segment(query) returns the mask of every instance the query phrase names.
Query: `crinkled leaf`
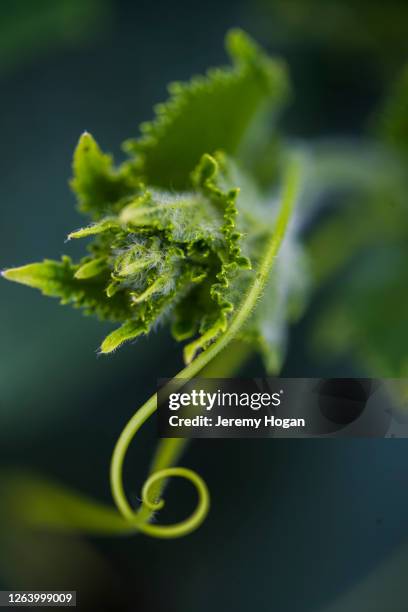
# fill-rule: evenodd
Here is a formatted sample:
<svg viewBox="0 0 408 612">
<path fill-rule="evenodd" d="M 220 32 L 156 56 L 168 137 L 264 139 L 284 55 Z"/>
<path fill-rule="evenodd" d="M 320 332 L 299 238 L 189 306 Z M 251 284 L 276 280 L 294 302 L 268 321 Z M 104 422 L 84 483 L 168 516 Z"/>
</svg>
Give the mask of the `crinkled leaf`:
<svg viewBox="0 0 408 612">
<path fill-rule="evenodd" d="M 128 249 L 116 256 L 115 264 L 115 282 L 125 282 L 129 289 L 132 283 L 132 299 L 138 303 L 149 303 L 150 312 L 143 320 L 149 328 L 165 310 L 173 307 L 173 332 L 177 338 L 188 338 L 185 322 L 182 330 L 178 323 L 181 311 L 190 311 L 192 317 L 196 317 L 189 326 L 201 336 L 186 348 L 185 357 L 190 361 L 198 349 L 204 348 L 226 328 L 228 314 L 234 306 L 224 298 L 223 292 L 229 283 L 229 279 L 239 268 L 248 267 L 249 261 L 241 255 L 239 243 L 241 235 L 236 229 L 236 201 L 238 193 L 236 189 L 222 190 L 216 185 L 228 161 L 221 155 L 218 159 L 205 155 L 194 173 L 193 185 L 196 191 L 175 197 L 164 192 L 148 194 L 122 211 L 121 220 L 127 222 L 132 232 Z M 108 339 L 106 346 L 111 347 L 139 334 L 139 326 L 126 325 L 123 329 L 113 333 Z M 141 289 L 135 290 L 135 283 L 141 283 Z M 137 232 L 138 228 L 144 232 L 140 237 Z"/>
<path fill-rule="evenodd" d="M 244 270 L 251 267 L 249 258 L 243 255 L 241 251 L 242 234 L 238 229 L 236 224 L 237 212 L 237 202 L 239 195 L 239 189 L 228 186 L 228 161 L 224 155 L 220 154 L 215 158 L 205 154 L 193 174 L 193 182 L 223 213 L 223 223 L 221 227 L 221 231 L 224 237 L 224 245 L 218 252 L 222 264 L 219 270 L 215 272 L 214 278 L 209 290 L 208 297 L 201 296 L 201 301 L 205 304 L 206 310 L 199 323 L 199 337 L 184 348 L 185 361 L 189 363 L 198 351 L 204 349 L 222 333 L 226 331 L 229 315 L 233 312 L 235 304 L 226 296 L 232 279 L 237 275 L 239 269 Z M 199 313 L 203 305 L 199 304 L 194 307 L 192 312 Z M 176 326 L 175 330 L 176 336 L 181 334 Z M 190 323 L 190 327 L 197 326 L 198 322 Z M 181 332 L 185 335 L 186 331 Z"/>
<path fill-rule="evenodd" d="M 138 168 L 146 183 L 170 189 L 184 189 L 189 186 L 189 175 L 204 153 L 212 153 L 219 149 L 231 154 L 236 154 L 249 128 L 257 114 L 269 102 L 270 107 L 280 106 L 288 90 L 287 79 L 284 67 L 281 63 L 268 58 L 248 36 L 239 30 L 233 30 L 228 34 L 226 46 L 233 63 L 233 68 L 214 69 L 209 71 L 206 76 L 193 78 L 189 84 L 173 83 L 169 88 L 171 96 L 167 102 L 156 107 L 156 120 L 141 125 L 142 136 L 137 140 L 127 142 L 127 149 L 137 156 Z"/>
</svg>

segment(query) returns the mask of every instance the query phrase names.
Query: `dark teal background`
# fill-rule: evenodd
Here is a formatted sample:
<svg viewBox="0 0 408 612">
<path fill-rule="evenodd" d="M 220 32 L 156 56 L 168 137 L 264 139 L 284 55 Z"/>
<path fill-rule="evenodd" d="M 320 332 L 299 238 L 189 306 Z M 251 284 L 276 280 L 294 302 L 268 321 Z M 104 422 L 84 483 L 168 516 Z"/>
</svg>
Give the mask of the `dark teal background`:
<svg viewBox="0 0 408 612">
<path fill-rule="evenodd" d="M 185 612 L 214 610 L 298 612 L 406 611 L 402 570 L 408 554 L 408 475 L 406 442 L 385 440 L 195 440 L 181 463 L 196 469 L 208 481 L 213 503 L 209 518 L 197 532 L 179 541 L 159 541 L 140 536 L 125 538 L 88 538 L 26 533 L 19 538 L 3 529 L 0 554 L 1 589 L 76 588 L 81 609 Z M 82 224 L 67 184 L 73 149 L 82 130 L 89 130 L 103 147 L 121 158 L 120 142 L 137 134 L 138 123 L 151 117 L 151 106 L 166 96 L 165 84 L 227 61 L 222 46 L 223 35 L 230 26 L 243 26 L 270 50 L 286 57 L 291 68 L 296 95 L 282 122 L 293 137 L 359 133 L 378 99 L 383 82 L 393 73 L 393 64 L 379 70 L 371 49 L 332 48 L 325 41 L 284 36 L 273 15 L 273 2 L 228 1 L 186 2 L 77 1 L 3 3 L 0 9 L 0 145 L 1 266 L 5 268 L 66 253 L 76 256 L 83 245 L 63 243 L 68 232 Z M 1 282 L 0 454 L 2 467 L 28 467 L 105 501 L 110 501 L 108 474 L 110 455 L 120 430 L 139 405 L 154 391 L 157 378 L 171 376 L 181 367 L 180 350 L 162 329 L 109 357 L 97 357 L 97 348 L 110 326 L 82 316 L 26 288 Z M 306 344 L 307 319 L 292 332 L 291 348 L 284 372 L 286 376 L 340 375 L 357 371 L 347 362 L 330 363 L 312 358 Z M 132 499 L 136 503 L 155 443 L 155 424 L 150 422 L 131 448 L 126 477 Z M 171 485 L 163 520 L 180 519 L 195 501 L 182 485 Z M 245 375 L 263 375 L 261 363 L 255 360 L 246 367 Z"/>
</svg>

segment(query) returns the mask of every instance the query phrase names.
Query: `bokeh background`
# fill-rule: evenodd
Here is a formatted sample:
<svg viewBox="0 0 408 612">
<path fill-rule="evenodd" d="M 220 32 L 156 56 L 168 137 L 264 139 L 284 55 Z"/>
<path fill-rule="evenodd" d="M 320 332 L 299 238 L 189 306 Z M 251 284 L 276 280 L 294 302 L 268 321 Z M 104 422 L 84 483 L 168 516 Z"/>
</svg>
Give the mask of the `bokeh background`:
<svg viewBox="0 0 408 612">
<path fill-rule="evenodd" d="M 0 151 L 1 267 L 8 267 L 62 254 L 78 255 L 82 245 L 63 245 L 64 236 L 81 224 L 68 183 L 72 153 L 79 135 L 86 129 L 120 160 L 120 142 L 137 134 L 138 123 L 151 117 L 151 105 L 165 98 L 168 81 L 185 79 L 225 60 L 222 41 L 227 28 L 240 25 L 270 50 L 287 58 L 296 94 L 281 124 L 296 139 L 341 134 L 359 136 L 378 102 L 385 83 L 391 80 L 407 55 L 408 5 L 404 2 L 289 0 L 209 0 L 205 3 L 115 0 L 3 1 L 0 6 Z M 407 443 L 402 440 L 196 440 L 182 461 L 203 475 L 212 493 L 212 510 L 203 527 L 183 540 L 158 541 L 141 536 L 126 538 L 64 537 L 51 533 L 16 532 L 0 524 L 0 586 L 4 589 L 77 589 L 81 609 L 186 612 L 212 610 L 307 612 L 407 611 L 404 570 L 408 561 L 408 484 Z M 0 455 L 1 468 L 27 467 L 109 503 L 108 469 L 112 448 L 125 422 L 155 388 L 157 378 L 173 375 L 181 365 L 180 351 L 164 329 L 105 358 L 97 357 L 96 348 L 110 327 L 57 304 L 26 288 L 1 282 Z M 285 376 L 363 375 L 347 358 L 329 362 L 312 354 L 306 342 L 309 315 L 291 331 L 290 351 L 284 369 Z M 155 445 L 155 422 L 148 423 L 130 451 L 126 479 L 135 502 Z M 194 501 L 182 486 L 171 484 L 164 520 L 180 518 Z M 261 363 L 253 359 L 242 374 L 263 375 Z"/>
</svg>

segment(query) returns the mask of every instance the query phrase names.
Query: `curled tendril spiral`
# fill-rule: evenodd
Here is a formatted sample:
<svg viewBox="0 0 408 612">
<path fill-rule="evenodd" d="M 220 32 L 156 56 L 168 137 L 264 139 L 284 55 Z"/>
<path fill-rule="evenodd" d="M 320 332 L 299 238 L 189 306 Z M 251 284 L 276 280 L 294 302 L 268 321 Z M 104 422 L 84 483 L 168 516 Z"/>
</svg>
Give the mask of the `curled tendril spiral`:
<svg viewBox="0 0 408 612">
<path fill-rule="evenodd" d="M 179 467 L 171 467 L 154 473 L 145 481 L 142 492 L 142 500 L 144 505 L 151 510 L 154 511 L 161 509 L 164 505 L 164 499 L 149 499 L 149 496 L 154 489 L 158 482 L 162 481 L 172 476 L 185 478 L 191 482 L 196 488 L 198 495 L 198 503 L 194 512 L 185 520 L 174 525 L 164 526 L 146 523 L 141 526 L 140 530 L 146 534 L 164 538 L 178 537 L 186 535 L 198 527 L 204 521 L 209 509 L 209 495 L 207 487 L 205 483 L 200 476 L 190 469 Z"/>
<path fill-rule="evenodd" d="M 153 472 L 144 483 L 142 490 L 142 504 L 136 512 L 130 505 L 124 492 L 123 481 L 123 462 L 129 446 L 134 436 L 147 419 L 153 414 L 157 407 L 156 395 L 153 395 L 146 404 L 136 412 L 123 431 L 118 441 L 113 454 L 111 466 L 111 484 L 113 497 L 119 511 L 125 519 L 139 531 L 151 536 L 162 538 L 180 537 L 186 535 L 198 527 L 203 521 L 208 513 L 210 500 L 207 486 L 201 477 L 190 469 L 179 467 L 166 467 Z M 165 501 L 160 497 L 168 477 L 180 477 L 186 479 L 192 483 L 196 489 L 198 496 L 198 503 L 195 510 L 187 519 L 173 525 L 159 525 L 150 523 L 149 520 L 155 512 L 163 508 Z"/>
</svg>

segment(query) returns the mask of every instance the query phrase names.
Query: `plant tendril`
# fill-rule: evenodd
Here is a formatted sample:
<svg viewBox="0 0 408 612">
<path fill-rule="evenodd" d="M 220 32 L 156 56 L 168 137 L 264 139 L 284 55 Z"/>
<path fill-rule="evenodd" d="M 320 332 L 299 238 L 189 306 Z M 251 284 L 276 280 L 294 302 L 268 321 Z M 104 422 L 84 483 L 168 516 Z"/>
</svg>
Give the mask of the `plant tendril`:
<svg viewBox="0 0 408 612">
<path fill-rule="evenodd" d="M 139 429 L 157 409 L 157 394 L 154 394 L 131 418 L 122 432 L 113 451 L 110 473 L 112 495 L 118 509 L 124 518 L 134 525 L 137 530 L 155 537 L 167 538 L 178 537 L 188 534 L 202 523 L 209 509 L 209 493 L 204 481 L 194 472 L 188 469 L 164 466 L 157 471 L 153 471 L 144 484 L 142 492 L 142 504 L 136 511 L 130 506 L 124 490 L 123 477 L 123 464 L 129 446 Z M 265 286 L 286 231 L 299 190 L 300 176 L 300 163 L 298 158 L 293 157 L 288 163 L 285 175 L 281 203 L 274 230 L 267 245 L 257 273 L 239 308 L 233 316 L 226 332 L 177 374 L 172 383 L 173 390 L 181 387 L 198 373 L 208 364 L 233 340 L 253 310 Z M 167 477 L 176 476 L 189 480 L 196 488 L 198 495 L 198 504 L 192 515 L 184 521 L 173 525 L 159 525 L 150 523 L 153 513 L 163 507 L 164 503 L 161 496 Z M 176 448 L 184 444 L 185 440 L 172 439 L 167 441 Z"/>
</svg>

